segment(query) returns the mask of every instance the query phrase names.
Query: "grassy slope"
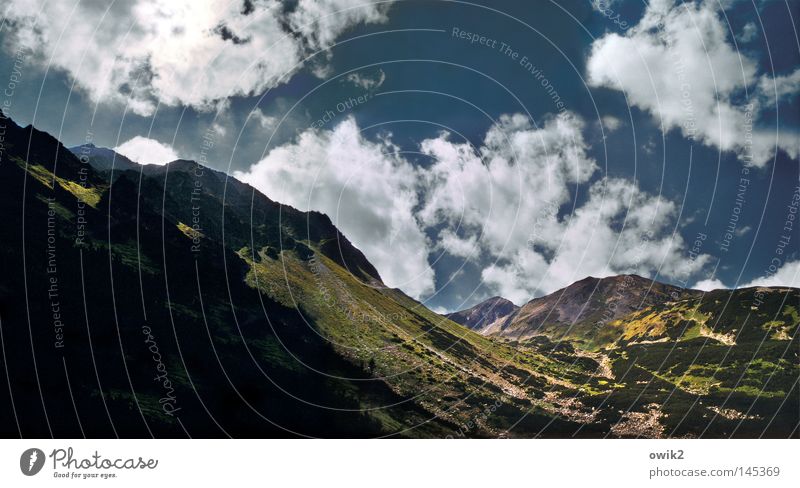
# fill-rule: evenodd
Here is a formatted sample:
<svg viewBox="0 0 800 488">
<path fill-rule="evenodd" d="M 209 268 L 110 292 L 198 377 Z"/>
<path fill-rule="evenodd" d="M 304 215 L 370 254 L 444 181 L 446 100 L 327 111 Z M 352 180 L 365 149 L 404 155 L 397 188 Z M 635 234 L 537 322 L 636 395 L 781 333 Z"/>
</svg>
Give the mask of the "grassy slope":
<svg viewBox="0 0 800 488">
<path fill-rule="evenodd" d="M 578 362 L 543 353 L 532 347 L 517 348 L 508 343 L 479 335 L 429 310 L 400 291 L 363 283 L 332 260 L 318 252 L 303 253 L 262 250 L 256 253 L 244 247 L 238 254 L 250 267 L 246 282 L 283 305 L 297 308 L 341 354 L 373 375 L 382 378 L 399 395 L 410 397 L 429 412 L 458 426 L 479 425 L 468 435 L 499 434 L 530 411 L 529 428 L 539 430 L 551 420 L 553 413 L 562 412 L 565 417 L 552 424 L 552 429 L 574 430 L 579 426 L 573 422 L 590 414 L 577 399 L 569 401 L 571 408 L 564 409 L 568 399 L 578 396 L 603 393 L 608 390 L 605 380 L 595 373 L 599 365 L 590 359 Z M 492 416 L 481 414 L 488 409 L 494 412 Z"/>
<path fill-rule="evenodd" d="M 718 290 L 699 296 L 648 307 L 594 329 L 591 334 L 571 343 L 608 356 L 617 386 L 597 407 L 610 407 L 643 412 L 650 409 L 659 413 L 658 423 L 664 428 L 660 433 L 649 431 L 641 435 L 665 435 L 758 436 L 767 428 L 767 435 L 788 435 L 797 419 L 797 410 L 800 400 L 796 385 L 800 372 L 797 304 L 800 300 L 800 291 L 795 289 L 753 288 L 733 291 Z M 634 435 L 636 429 L 628 429 L 627 434 Z"/>
</svg>

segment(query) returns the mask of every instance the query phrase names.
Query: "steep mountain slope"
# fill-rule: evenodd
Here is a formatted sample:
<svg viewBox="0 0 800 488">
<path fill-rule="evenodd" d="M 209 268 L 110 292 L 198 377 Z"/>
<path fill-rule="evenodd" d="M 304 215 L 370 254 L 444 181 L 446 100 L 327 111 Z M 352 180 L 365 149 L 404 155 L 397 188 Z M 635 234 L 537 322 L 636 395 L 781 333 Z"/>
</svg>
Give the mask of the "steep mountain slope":
<svg viewBox="0 0 800 488">
<path fill-rule="evenodd" d="M 497 330 L 501 329 L 509 317 L 516 313 L 519 307 L 514 304 L 510 301 L 501 297 L 493 297 L 482 302 L 468 309 L 446 315 L 447 318 L 468 328 L 483 334 L 490 334 Z"/>
<path fill-rule="evenodd" d="M 1 230 L 0 318 L 3 334 L 2 353 L 11 385 L 0 393 L 4 436 L 308 436 L 491 436 L 517 423 L 516 435 L 553 435 L 578 429 L 585 413 L 573 393 L 597 383 L 593 362 L 574 364 L 530 350 L 520 351 L 480 336 L 432 312 L 399 291 L 385 288 L 377 271 L 323 214 L 299 211 L 278 204 L 224 174 L 188 161 L 121 172 L 113 181 L 81 161 L 48 134 L 9 124 L 0 171 L 0 199 L 7 221 Z M 569 401 L 566 417 L 555 415 Z"/>
<path fill-rule="evenodd" d="M 335 352 L 310 324 L 298 328 L 297 311 L 263 297 L 243 281 L 248 266 L 221 241 L 222 223 L 243 226 L 251 212 L 241 215 L 221 200 L 224 183 L 217 172 L 184 172 L 141 179 L 135 172 L 122 173 L 112 184 L 45 133 L 7 123 L 4 158 L 0 163 L 0 198 L 6 223 L 0 230 L 0 282 L 0 319 L 3 361 L 10 380 L 0 399 L 2 436 L 134 437 L 165 436 L 373 436 L 394 433 L 382 426 L 385 418 L 422 424 L 416 435 L 443 435 L 452 430 L 411 402 L 404 402 L 387 386 Z M 252 211 L 266 220 L 257 228 L 265 244 L 300 250 L 306 246 L 290 235 L 304 235 L 307 223 L 314 228 L 311 238 L 320 245 L 330 242 L 331 259 L 347 265 L 369 279 L 380 279 L 372 266 L 320 214 L 306 215 L 262 198 Z M 192 208 L 199 211 L 202 232 L 195 234 L 178 219 L 192 223 Z M 242 185 L 240 200 L 253 198 Z M 313 374 L 313 367 L 327 374 Z M 294 356 L 305 359 L 302 367 Z"/>
</svg>

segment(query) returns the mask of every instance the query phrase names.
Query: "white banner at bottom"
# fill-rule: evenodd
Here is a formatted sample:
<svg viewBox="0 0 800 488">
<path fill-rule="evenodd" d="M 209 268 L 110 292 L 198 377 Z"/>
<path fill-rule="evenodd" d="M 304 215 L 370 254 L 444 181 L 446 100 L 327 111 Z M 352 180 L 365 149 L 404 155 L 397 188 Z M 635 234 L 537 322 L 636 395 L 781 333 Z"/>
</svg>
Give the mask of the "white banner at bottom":
<svg viewBox="0 0 800 488">
<path fill-rule="evenodd" d="M 136 487 L 147 486 L 206 486 L 226 484 L 233 487 L 264 486 L 297 487 L 410 487 L 419 486 L 496 487 L 573 486 L 641 486 L 765 487 L 800 486 L 800 442 L 792 440 L 197 440 L 31 440 L 0 440 L 0 485 L 9 487 L 80 486 Z"/>
</svg>

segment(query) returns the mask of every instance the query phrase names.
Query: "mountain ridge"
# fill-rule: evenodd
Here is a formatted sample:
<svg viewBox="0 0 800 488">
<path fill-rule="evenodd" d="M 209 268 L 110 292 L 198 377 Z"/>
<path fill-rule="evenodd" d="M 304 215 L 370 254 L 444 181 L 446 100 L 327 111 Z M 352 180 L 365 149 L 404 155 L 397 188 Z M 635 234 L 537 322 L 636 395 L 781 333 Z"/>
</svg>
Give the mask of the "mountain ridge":
<svg viewBox="0 0 800 488">
<path fill-rule="evenodd" d="M 553 339 L 568 337 L 576 337 L 587 333 L 587 329 L 596 328 L 598 323 L 607 323 L 654 304 L 677 300 L 703 293 L 698 290 L 686 289 L 663 283 L 634 274 L 623 274 L 599 278 L 588 276 L 569 285 L 544 296 L 532 299 L 506 316 L 501 324 L 493 323 L 493 327 L 481 329 L 484 334 L 518 340 L 525 339 L 538 335 L 545 335 Z M 458 323 L 464 312 L 458 312 L 451 314 Z M 468 310 L 485 307 L 486 301 Z"/>
<path fill-rule="evenodd" d="M 483 301 L 476 305 L 467 309 L 451 313 L 445 315 L 447 318 L 478 332 L 482 334 L 487 334 L 499 328 L 502 328 L 506 320 L 518 311 L 520 307 L 502 297 L 496 296 Z"/>
<path fill-rule="evenodd" d="M 124 156 L 109 148 L 96 146 L 92 142 L 80 145 L 66 148 L 73 154 L 80 159 L 84 159 L 93 167 L 97 170 L 103 172 L 109 172 L 113 169 L 115 173 L 138 168 L 140 164 Z"/>
<path fill-rule="evenodd" d="M 0 229 L 0 304 L 4 365 L 11 384 L 0 391 L 0 434 L 7 437 L 290 437 L 572 437 L 696 436 L 783 437 L 795 435 L 797 392 L 792 386 L 800 369 L 794 350 L 798 341 L 798 291 L 765 289 L 759 306 L 750 293 L 698 295 L 633 310 L 626 317 L 606 320 L 593 343 L 587 336 L 601 294 L 625 311 L 656 293 L 670 295 L 669 287 L 587 282 L 562 292 L 557 324 L 533 306 L 517 324 L 499 320 L 507 336 L 482 335 L 432 311 L 400 291 L 383 286 L 377 271 L 323 213 L 300 211 L 278 203 L 224 173 L 186 161 L 116 172 L 114 179 L 84 163 L 48 133 L 12 125 L 8 128 L 0 168 L 0 199 L 7 221 Z M 166 398 L 163 384 L 154 382 L 153 343 L 171 386 Z M 571 319 L 588 328 L 570 335 L 556 334 Z M 621 288 L 641 300 L 622 300 L 613 293 Z M 52 296 L 59 298 L 58 323 L 53 319 Z M 39 374 L 29 365 L 34 353 Z"/>
<path fill-rule="evenodd" d="M 109 175 L 112 161 L 123 162 L 122 166 L 114 169 L 114 179 L 133 176 L 137 180 L 140 173 L 149 177 L 162 176 L 169 181 L 169 175 L 184 180 L 179 182 L 187 191 L 188 199 L 183 199 L 183 205 L 173 204 L 174 213 L 185 225 L 193 219 L 185 210 L 202 200 L 203 193 L 211 189 L 219 193 L 225 193 L 227 200 L 224 205 L 245 209 L 250 203 L 251 199 L 267 207 L 271 207 L 270 211 L 286 215 L 287 220 L 295 219 L 299 215 L 306 215 L 315 223 L 307 225 L 307 229 L 325 228 L 328 236 L 322 246 L 323 251 L 335 257 L 339 263 L 348 266 L 361 273 L 366 280 L 374 280 L 376 285 L 383 285 L 379 273 L 366 258 L 335 226 L 329 217 L 321 212 L 313 211 L 303 212 L 291 206 L 273 201 L 250 185 L 240 181 L 224 172 L 200 164 L 193 160 L 180 158 L 162 165 L 152 164 L 142 164 L 131 160 L 108 148 L 103 148 L 90 144 L 96 155 L 87 158 L 87 163 L 103 174 Z M 87 145 L 73 147 L 69 150 L 79 158 Z M 222 232 L 215 229 L 213 235 L 222 241 Z M 295 231 L 302 231 L 302 226 L 294 226 Z M 320 235 L 310 236 L 314 239 L 322 239 Z M 152 201 L 158 204 L 157 197 Z"/>
</svg>

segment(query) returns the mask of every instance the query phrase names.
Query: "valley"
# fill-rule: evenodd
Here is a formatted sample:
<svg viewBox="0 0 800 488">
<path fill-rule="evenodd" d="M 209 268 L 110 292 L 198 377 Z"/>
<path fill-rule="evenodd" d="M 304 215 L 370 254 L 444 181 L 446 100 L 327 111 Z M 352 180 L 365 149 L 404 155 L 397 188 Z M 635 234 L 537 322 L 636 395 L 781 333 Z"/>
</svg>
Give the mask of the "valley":
<svg viewBox="0 0 800 488">
<path fill-rule="evenodd" d="M 798 437 L 800 290 L 782 287 L 710 291 L 686 290 L 633 275 L 583 279 L 563 289 L 518 306 L 499 296 L 461 312 L 439 315 L 397 289 L 387 287 L 370 261 L 320 212 L 303 212 L 273 201 L 250 186 L 192 161 L 178 160 L 163 166 L 141 166 L 104 148 L 80 147 L 68 149 L 47 133 L 9 123 L 0 173 L 1 199 L 6 222 L 0 231 L 0 313 L 3 357 L 11 383 L 3 391 L 2 435 L 6 437 L 228 437 Z M 57 278 L 63 338 L 54 346 L 50 287 Z M 165 381 L 152 381 L 157 372 L 168 372 L 170 401 L 164 402 Z M 152 348 L 157 341 L 158 361 L 154 362 Z"/>
</svg>

